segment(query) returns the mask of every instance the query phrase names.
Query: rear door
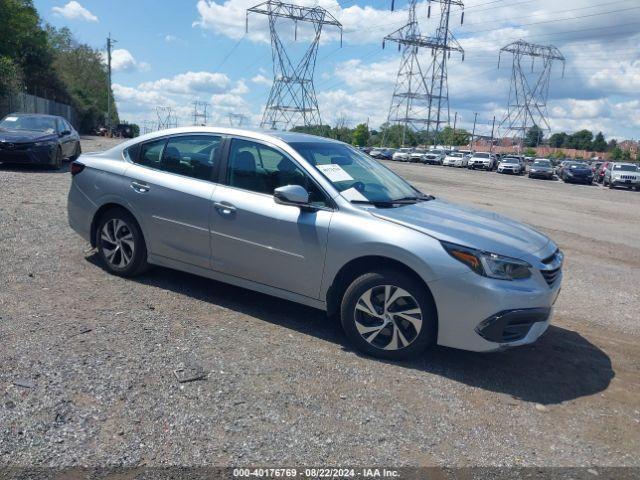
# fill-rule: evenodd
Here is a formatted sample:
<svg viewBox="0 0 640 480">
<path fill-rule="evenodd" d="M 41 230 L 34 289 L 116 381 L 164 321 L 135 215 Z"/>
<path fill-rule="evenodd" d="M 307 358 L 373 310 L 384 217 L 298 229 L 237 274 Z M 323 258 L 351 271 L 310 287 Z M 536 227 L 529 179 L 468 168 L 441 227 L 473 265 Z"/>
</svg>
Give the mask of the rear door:
<svg viewBox="0 0 640 480">
<path fill-rule="evenodd" d="M 209 134 L 185 134 L 156 139 L 136 146 L 129 154 L 132 162 L 125 173 L 128 181 L 127 197 L 141 220 L 149 254 L 204 268 L 210 268 L 210 252 L 209 229 L 210 203 L 215 188 L 214 177 L 220 151 L 221 136 Z"/>
</svg>

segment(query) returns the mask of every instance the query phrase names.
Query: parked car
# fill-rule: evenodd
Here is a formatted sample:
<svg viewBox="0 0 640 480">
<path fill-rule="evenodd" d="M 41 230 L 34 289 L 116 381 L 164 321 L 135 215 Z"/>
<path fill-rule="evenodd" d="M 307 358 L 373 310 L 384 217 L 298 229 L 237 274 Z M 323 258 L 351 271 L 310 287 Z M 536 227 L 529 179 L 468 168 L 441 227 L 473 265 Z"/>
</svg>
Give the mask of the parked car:
<svg viewBox="0 0 640 480">
<path fill-rule="evenodd" d="M 629 163 L 609 162 L 603 180 L 603 185 L 611 188 L 620 187 L 625 187 L 629 189 L 633 189 L 640 190 L 640 172 L 636 164 Z"/>
<path fill-rule="evenodd" d="M 442 165 L 445 157 L 443 150 L 439 149 L 431 149 L 423 155 L 423 163 L 427 164 L 436 165 Z"/>
<path fill-rule="evenodd" d="M 606 169 L 610 166 L 611 162 L 607 161 L 605 161 L 601 163 L 601 164 L 596 170 L 594 174 L 594 180 L 598 183 L 603 183 L 603 181 Z"/>
<path fill-rule="evenodd" d="M 59 170 L 62 166 L 63 159 L 75 160 L 81 154 L 80 138 L 75 129 L 63 117 L 39 114 L 14 113 L 4 117 L 0 122 L 0 163 L 26 164 L 33 165 L 46 165 Z"/>
<path fill-rule="evenodd" d="M 450 167 L 458 166 L 462 166 L 462 160 L 465 160 L 465 167 L 467 162 L 465 156 L 459 152 L 453 151 L 446 155 L 443 161 L 443 166 L 452 166 Z"/>
<path fill-rule="evenodd" d="M 130 140 L 102 153 L 82 156 L 71 165 L 72 180 L 68 198 L 68 215 L 70 226 L 94 247 L 108 273 L 131 278 L 154 264 L 181 270 L 339 314 L 347 339 L 366 354 L 393 359 L 416 356 L 435 343 L 475 351 L 492 351 L 533 342 L 547 329 L 562 279 L 563 255 L 553 241 L 530 227 L 493 213 L 457 205 L 424 194 L 387 168 L 351 146 L 334 140 L 289 132 L 260 132 L 231 128 L 189 127 L 160 131 Z"/>
<path fill-rule="evenodd" d="M 392 149 L 384 148 L 375 148 L 377 149 L 372 149 L 369 153 L 369 154 L 372 158 L 390 160 L 392 157 L 394 152 Z"/>
<path fill-rule="evenodd" d="M 593 181 L 593 173 L 591 167 L 587 164 L 583 162 L 574 162 L 570 162 L 564 165 L 561 172 L 560 177 L 565 183 L 584 183 L 591 184 Z"/>
<path fill-rule="evenodd" d="M 415 163 L 422 162 L 420 163 L 425 163 L 425 155 L 429 152 L 425 149 L 421 149 L 417 148 L 411 152 L 410 157 L 410 161 Z"/>
<path fill-rule="evenodd" d="M 492 153 L 486 152 L 475 152 L 468 162 L 468 168 L 472 169 L 476 169 L 493 170 L 496 164 L 496 157 Z"/>
<path fill-rule="evenodd" d="M 554 179 L 554 169 L 550 161 L 546 159 L 535 159 L 529 169 L 528 174 L 529 178 L 535 178 Z"/>
<path fill-rule="evenodd" d="M 522 171 L 523 166 L 519 159 L 515 157 L 506 157 L 502 159 L 498 165 L 497 169 L 497 173 L 506 173 L 518 175 L 523 172 Z"/>
<path fill-rule="evenodd" d="M 410 160 L 410 156 L 413 149 L 411 148 L 401 148 L 394 152 L 392 156 L 392 160 L 396 161 L 409 162 Z"/>
<path fill-rule="evenodd" d="M 565 166 L 572 162 L 572 160 L 563 160 L 555 166 L 555 173 L 558 178 L 562 178 L 562 171 Z"/>
</svg>

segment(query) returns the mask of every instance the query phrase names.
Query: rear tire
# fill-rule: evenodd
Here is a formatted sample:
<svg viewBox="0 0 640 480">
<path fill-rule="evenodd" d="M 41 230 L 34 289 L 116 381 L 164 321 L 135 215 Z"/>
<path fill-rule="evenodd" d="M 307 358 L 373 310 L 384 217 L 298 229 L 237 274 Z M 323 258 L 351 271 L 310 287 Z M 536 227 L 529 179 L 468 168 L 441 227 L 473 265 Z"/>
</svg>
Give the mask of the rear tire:
<svg viewBox="0 0 640 480">
<path fill-rule="evenodd" d="M 354 280 L 345 292 L 341 305 L 341 323 L 344 331 L 353 346 L 364 353 L 376 357 L 394 360 L 399 360 L 415 357 L 437 342 L 437 314 L 434 302 L 424 284 L 403 272 L 390 269 L 385 269 L 364 274 Z"/>
<path fill-rule="evenodd" d="M 148 269 L 146 244 L 140 228 L 133 216 L 123 209 L 116 208 L 106 211 L 97 223 L 96 236 L 96 247 L 107 271 L 112 274 L 124 277 L 132 277 L 140 274 Z"/>
</svg>

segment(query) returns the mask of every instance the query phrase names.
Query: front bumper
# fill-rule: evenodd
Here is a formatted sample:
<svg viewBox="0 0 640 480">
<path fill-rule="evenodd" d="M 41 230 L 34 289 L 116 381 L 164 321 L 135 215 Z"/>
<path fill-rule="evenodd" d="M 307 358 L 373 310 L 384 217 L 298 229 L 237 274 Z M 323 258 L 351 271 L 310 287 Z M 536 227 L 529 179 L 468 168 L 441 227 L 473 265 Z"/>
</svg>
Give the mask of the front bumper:
<svg viewBox="0 0 640 480">
<path fill-rule="evenodd" d="M 54 163 L 55 151 L 56 146 L 50 147 L 46 146 L 38 147 L 21 148 L 19 145 L 11 149 L 4 148 L 0 149 L 0 163 L 37 165 L 49 165 Z"/>
<path fill-rule="evenodd" d="M 611 180 L 612 185 L 616 186 L 620 186 L 635 187 L 640 186 L 640 179 L 636 180 L 632 179 L 617 179 L 615 178 Z"/>
<path fill-rule="evenodd" d="M 499 167 L 497 171 L 499 172 L 497 173 L 502 173 L 515 174 L 519 172 L 519 169 L 515 168 L 508 167 L 504 168 L 505 167 Z"/>
<path fill-rule="evenodd" d="M 488 170 L 490 169 L 490 163 L 478 162 L 474 162 L 469 164 L 470 167 L 476 169 L 474 168 L 478 168 Z"/>
<path fill-rule="evenodd" d="M 562 274 L 560 270 L 550 286 L 539 270 L 534 270 L 532 277 L 526 280 L 510 281 L 492 279 L 470 272 L 461 275 L 430 282 L 429 286 L 435 300 L 438 314 L 438 345 L 479 352 L 492 351 L 532 343 L 544 333 L 549 325 L 553 310 L 553 305 L 558 296 L 562 281 Z M 479 333 L 487 323 L 498 322 L 494 329 L 483 334 Z"/>
<path fill-rule="evenodd" d="M 565 177 L 567 182 L 580 183 L 592 183 L 594 177 L 592 176 L 580 176 L 574 175 L 570 176 L 568 175 Z"/>
<path fill-rule="evenodd" d="M 533 178 L 553 178 L 554 174 L 552 171 L 529 171 L 529 176 Z"/>
</svg>

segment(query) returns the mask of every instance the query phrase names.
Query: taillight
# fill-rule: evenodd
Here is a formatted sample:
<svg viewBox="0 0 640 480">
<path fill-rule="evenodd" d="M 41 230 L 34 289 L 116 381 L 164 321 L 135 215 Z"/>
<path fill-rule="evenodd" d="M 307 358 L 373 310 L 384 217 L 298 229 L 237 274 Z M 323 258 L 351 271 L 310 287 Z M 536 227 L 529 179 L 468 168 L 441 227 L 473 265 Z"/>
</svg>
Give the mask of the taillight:
<svg viewBox="0 0 640 480">
<path fill-rule="evenodd" d="M 77 161 L 73 161 L 71 164 L 70 169 L 70 173 L 74 176 L 80 173 L 84 170 L 85 166 L 84 164 Z"/>
</svg>

